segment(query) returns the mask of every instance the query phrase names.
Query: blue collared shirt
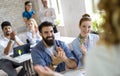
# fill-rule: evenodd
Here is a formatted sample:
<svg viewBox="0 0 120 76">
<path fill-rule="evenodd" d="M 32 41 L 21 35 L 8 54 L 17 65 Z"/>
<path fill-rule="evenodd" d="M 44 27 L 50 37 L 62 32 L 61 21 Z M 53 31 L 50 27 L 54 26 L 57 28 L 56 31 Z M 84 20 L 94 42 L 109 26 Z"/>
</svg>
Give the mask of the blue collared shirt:
<svg viewBox="0 0 120 76">
<path fill-rule="evenodd" d="M 40 64 L 38 65 L 46 66 L 50 66 L 52 64 L 52 60 L 50 54 L 49 55 L 47 51 L 46 53 L 46 48 L 41 40 L 32 50 L 31 52 L 33 63 L 33 65 Z M 71 59 L 75 59 L 67 45 L 63 42 L 58 40 L 55 40 L 54 46 L 58 46 L 58 44 L 60 48 L 61 47 L 64 51 L 67 57 Z M 65 71 L 65 63 L 63 62 L 59 64 L 58 65 L 55 71 L 62 72 L 60 71 Z"/>
<path fill-rule="evenodd" d="M 77 60 L 79 60 L 78 64 L 78 67 L 83 66 L 82 61 L 80 61 L 80 60 L 82 57 L 82 53 L 80 47 L 81 43 L 80 45 L 80 38 L 78 36 L 77 38 L 73 40 L 71 44 L 72 44 L 72 48 L 74 53 Z M 88 50 L 97 44 L 95 43 L 99 40 L 99 36 L 95 34 L 89 34 L 88 39 L 88 44 L 86 45 L 85 46 L 87 50 L 88 51 L 90 51 Z"/>
</svg>

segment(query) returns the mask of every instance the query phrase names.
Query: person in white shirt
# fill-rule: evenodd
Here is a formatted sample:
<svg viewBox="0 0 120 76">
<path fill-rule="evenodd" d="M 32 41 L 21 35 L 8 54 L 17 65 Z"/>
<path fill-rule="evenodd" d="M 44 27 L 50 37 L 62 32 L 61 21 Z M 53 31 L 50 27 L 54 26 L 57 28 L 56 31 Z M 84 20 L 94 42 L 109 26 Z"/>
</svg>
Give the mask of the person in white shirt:
<svg viewBox="0 0 120 76">
<path fill-rule="evenodd" d="M 9 76 L 24 76 L 25 72 L 23 68 L 21 70 L 17 75 L 17 73 L 15 69 L 17 67 L 21 65 L 21 64 L 16 63 L 5 58 L 8 56 L 10 56 L 11 53 L 12 55 L 12 51 L 13 47 L 20 45 L 23 45 L 23 42 L 21 41 L 20 40 L 16 35 L 16 34 L 12 29 L 11 23 L 7 21 L 5 21 L 1 24 L 2 32 L 3 30 L 3 35 L 0 36 L 0 69 L 1 69 L 7 73 L 8 75 Z"/>
<path fill-rule="evenodd" d="M 55 10 L 53 8 L 49 8 L 47 2 L 47 0 L 41 0 L 43 5 L 43 8 L 40 10 L 39 15 L 40 13 L 40 18 L 41 22 L 47 21 L 53 23 L 54 25 L 54 29 L 53 27 L 54 33 L 55 33 L 59 32 L 58 31 L 56 27 L 55 22 L 56 17 Z"/>
<path fill-rule="evenodd" d="M 87 56 L 86 57 L 85 64 L 87 76 L 120 76 L 120 59 L 119 61 L 120 57 L 120 0 L 100 0 L 99 4 L 98 5 L 99 9 L 103 11 L 104 9 L 104 22 L 101 26 L 104 31 L 103 32 L 100 36 L 101 36 L 101 39 L 98 44 L 95 48 L 91 49 L 91 51 L 89 51 Z"/>
<path fill-rule="evenodd" d="M 38 28 L 37 22 L 36 22 L 34 18 L 32 18 L 28 20 L 27 23 L 27 29 L 28 27 L 26 34 L 28 42 L 29 43 L 33 45 L 37 43 L 42 39 L 39 33 Z"/>
</svg>

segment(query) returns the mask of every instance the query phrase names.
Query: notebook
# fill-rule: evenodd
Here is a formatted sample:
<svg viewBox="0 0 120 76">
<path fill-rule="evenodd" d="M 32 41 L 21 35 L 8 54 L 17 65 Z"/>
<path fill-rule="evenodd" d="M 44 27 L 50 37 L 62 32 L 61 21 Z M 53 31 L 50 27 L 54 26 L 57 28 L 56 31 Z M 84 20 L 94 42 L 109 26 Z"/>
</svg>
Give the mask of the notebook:
<svg viewBox="0 0 120 76">
<path fill-rule="evenodd" d="M 13 48 L 13 57 L 16 57 L 24 54 L 32 52 L 30 50 L 30 44 L 23 44 L 25 45 L 18 46 Z"/>
</svg>

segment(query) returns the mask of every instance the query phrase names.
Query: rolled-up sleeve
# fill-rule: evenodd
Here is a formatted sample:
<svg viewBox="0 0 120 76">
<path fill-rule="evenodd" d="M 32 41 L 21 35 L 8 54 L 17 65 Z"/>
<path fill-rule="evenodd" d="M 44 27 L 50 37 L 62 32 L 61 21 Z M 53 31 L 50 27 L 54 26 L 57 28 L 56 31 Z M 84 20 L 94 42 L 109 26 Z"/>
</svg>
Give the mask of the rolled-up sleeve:
<svg viewBox="0 0 120 76">
<path fill-rule="evenodd" d="M 38 64 L 44 66 L 46 66 L 46 63 L 42 57 L 40 53 L 41 52 L 37 52 L 40 50 L 36 49 L 33 49 L 31 52 L 32 59 L 33 61 L 33 65 L 37 65 Z"/>
</svg>

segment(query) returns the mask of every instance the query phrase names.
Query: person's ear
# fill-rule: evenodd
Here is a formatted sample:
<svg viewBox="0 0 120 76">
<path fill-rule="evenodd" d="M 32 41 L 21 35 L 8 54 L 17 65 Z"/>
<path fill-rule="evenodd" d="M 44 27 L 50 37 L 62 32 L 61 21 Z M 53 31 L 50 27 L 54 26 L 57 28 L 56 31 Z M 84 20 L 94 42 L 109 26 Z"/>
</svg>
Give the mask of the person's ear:
<svg viewBox="0 0 120 76">
<path fill-rule="evenodd" d="M 40 34 L 41 37 L 42 35 L 42 33 L 38 33 Z"/>
</svg>

